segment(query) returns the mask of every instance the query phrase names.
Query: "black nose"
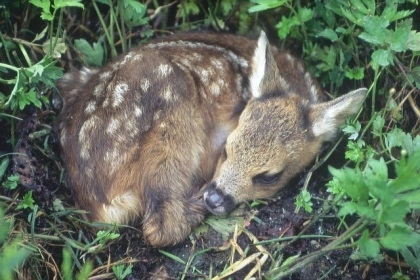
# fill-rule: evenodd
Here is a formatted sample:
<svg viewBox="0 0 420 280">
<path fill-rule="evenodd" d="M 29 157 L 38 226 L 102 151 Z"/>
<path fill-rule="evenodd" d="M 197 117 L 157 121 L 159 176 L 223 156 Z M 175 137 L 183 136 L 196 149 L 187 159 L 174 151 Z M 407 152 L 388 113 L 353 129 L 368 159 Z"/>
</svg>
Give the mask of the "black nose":
<svg viewBox="0 0 420 280">
<path fill-rule="evenodd" d="M 221 190 L 217 189 L 210 189 L 207 194 L 207 196 L 205 202 L 208 207 L 212 209 L 222 206 L 222 205 L 224 201 L 224 196 Z"/>
<path fill-rule="evenodd" d="M 217 188 L 216 184 L 217 183 L 213 182 L 208 185 L 207 189 L 204 194 L 204 201 L 206 206 L 208 210 L 214 214 L 219 215 L 227 214 L 234 208 L 236 204 L 234 198 L 230 195 L 224 193 L 221 189 Z"/>
</svg>

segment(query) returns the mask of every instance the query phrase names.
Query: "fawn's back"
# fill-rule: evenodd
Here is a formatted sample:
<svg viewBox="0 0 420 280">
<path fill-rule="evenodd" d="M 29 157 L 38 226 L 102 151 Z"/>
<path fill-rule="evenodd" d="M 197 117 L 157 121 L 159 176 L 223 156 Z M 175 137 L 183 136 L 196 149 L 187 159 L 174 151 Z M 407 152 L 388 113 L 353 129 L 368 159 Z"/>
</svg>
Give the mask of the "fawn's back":
<svg viewBox="0 0 420 280">
<path fill-rule="evenodd" d="M 285 52 L 280 52 L 269 46 L 264 32 L 257 42 L 238 36 L 215 34 L 193 34 L 173 36 L 152 42 L 123 55 L 100 70 L 85 69 L 65 75 L 59 86 L 65 106 L 57 119 L 57 128 L 68 180 L 77 204 L 88 211 L 89 219 L 109 222 L 126 223 L 142 216 L 144 237 L 155 246 L 172 245 L 184 239 L 195 225 L 202 220 L 207 209 L 216 214 L 228 213 L 237 203 L 251 199 L 269 197 L 285 185 L 287 181 L 313 160 L 322 142 L 331 139 L 344 118 L 357 110 L 365 96 L 363 89 L 327 103 L 319 103 L 323 92 L 297 59 Z"/>
</svg>

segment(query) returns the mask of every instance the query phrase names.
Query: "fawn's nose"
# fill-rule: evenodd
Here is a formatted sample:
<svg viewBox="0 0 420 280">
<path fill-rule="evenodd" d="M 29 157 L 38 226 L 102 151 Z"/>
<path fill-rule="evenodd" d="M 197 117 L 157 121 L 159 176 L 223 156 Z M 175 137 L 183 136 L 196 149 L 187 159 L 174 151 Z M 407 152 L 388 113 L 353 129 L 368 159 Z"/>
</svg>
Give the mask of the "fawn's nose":
<svg viewBox="0 0 420 280">
<path fill-rule="evenodd" d="M 222 190 L 217 188 L 215 182 L 213 182 L 208 185 L 207 189 L 204 194 L 204 201 L 207 209 L 214 214 L 219 215 L 227 214 L 228 213 L 234 208 L 235 204 L 233 197 L 229 195 L 224 194 Z"/>
</svg>

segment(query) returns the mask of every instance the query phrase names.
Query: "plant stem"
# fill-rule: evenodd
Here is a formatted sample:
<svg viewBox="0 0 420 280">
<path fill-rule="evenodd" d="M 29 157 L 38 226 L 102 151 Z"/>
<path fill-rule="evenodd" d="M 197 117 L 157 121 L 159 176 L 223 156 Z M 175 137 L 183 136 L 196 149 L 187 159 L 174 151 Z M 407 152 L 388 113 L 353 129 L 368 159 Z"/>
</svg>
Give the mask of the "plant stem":
<svg viewBox="0 0 420 280">
<path fill-rule="evenodd" d="M 117 56 L 117 52 L 114 45 L 114 41 L 112 38 L 101 14 L 95 0 L 92 0 L 92 3 L 95 10 L 97 14 L 102 27 L 106 36 L 111 49 L 112 58 Z M 112 9 L 112 7 L 109 8 Z"/>
</svg>

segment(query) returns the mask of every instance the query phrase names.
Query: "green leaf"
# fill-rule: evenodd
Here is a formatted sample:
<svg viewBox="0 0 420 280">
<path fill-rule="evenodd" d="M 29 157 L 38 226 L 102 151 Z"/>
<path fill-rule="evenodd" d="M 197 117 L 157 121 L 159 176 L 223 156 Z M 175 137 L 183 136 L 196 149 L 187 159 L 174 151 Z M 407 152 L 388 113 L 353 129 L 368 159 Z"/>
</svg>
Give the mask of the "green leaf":
<svg viewBox="0 0 420 280">
<path fill-rule="evenodd" d="M 418 244 L 420 241 L 420 235 L 405 227 L 396 227 L 392 229 L 384 236 L 384 237 L 380 239 L 380 243 L 386 248 L 391 250 L 398 251 L 408 246 L 412 246 Z"/>
<path fill-rule="evenodd" d="M 45 54 L 50 55 L 54 58 L 57 59 L 61 58 L 61 54 L 65 53 L 67 47 L 61 38 L 55 39 L 54 37 L 52 41 L 57 43 L 53 46 L 54 48 L 51 54 L 51 44 L 50 40 L 46 41 L 42 46 L 43 50 Z"/>
<path fill-rule="evenodd" d="M 26 99 L 31 103 L 36 106 L 36 107 L 41 108 L 42 104 L 37 95 L 37 94 L 33 88 L 31 88 L 25 95 Z M 23 109 L 22 107 L 21 109 Z"/>
<path fill-rule="evenodd" d="M 6 188 L 12 190 L 17 188 L 19 181 L 20 178 L 19 175 L 15 174 L 14 175 L 10 175 L 7 179 L 2 185 Z"/>
<path fill-rule="evenodd" d="M 374 36 L 378 38 L 386 38 L 387 34 L 383 34 L 383 30 L 386 30 L 389 25 L 389 20 L 386 19 L 379 16 L 367 16 L 363 18 L 364 22 L 364 27 L 367 32 Z M 383 42 L 386 40 L 379 40 Z"/>
<path fill-rule="evenodd" d="M 380 255 L 380 243 L 375 240 L 369 238 L 369 232 L 366 228 L 362 234 L 361 238 L 357 242 L 361 251 L 365 254 L 368 258 L 375 259 Z"/>
<path fill-rule="evenodd" d="M 0 165 L 0 182 L 1 182 L 4 175 L 8 166 L 10 161 L 8 157 L 6 157 L 2 159 Z"/>
<path fill-rule="evenodd" d="M 287 18 L 283 16 L 281 20 L 276 26 L 278 32 L 278 36 L 282 39 L 285 39 L 290 33 L 293 27 L 299 25 L 299 19 L 295 16 L 288 18 Z"/>
<path fill-rule="evenodd" d="M 377 45 L 384 45 L 389 37 L 389 34 L 387 34 L 391 31 L 386 29 L 389 25 L 389 21 L 384 18 L 383 18 L 376 16 L 368 16 L 364 17 L 364 24 L 365 32 L 362 32 L 358 37 L 372 44 Z"/>
<path fill-rule="evenodd" d="M 420 190 L 420 164 L 419 166 L 420 158 L 420 150 L 417 150 L 411 155 L 407 158 L 402 158 L 396 166 L 396 172 L 398 176 L 391 184 L 391 186 L 397 193 L 401 193 L 412 190 Z"/>
<path fill-rule="evenodd" d="M 42 9 L 41 16 L 42 19 L 47 21 L 51 21 L 53 20 L 53 16 L 50 10 L 51 4 L 50 0 L 30 0 L 29 2 L 35 6 L 40 8 Z"/>
<path fill-rule="evenodd" d="M 27 257 L 29 256 L 30 252 L 27 248 L 23 247 L 24 242 L 15 238 L 12 243 L 7 244 L 2 247 L 0 253 L 0 279 L 15 279 L 16 275 L 15 271 L 17 270 L 18 266 L 22 264 Z"/>
<path fill-rule="evenodd" d="M 329 28 L 327 28 L 325 29 L 318 34 L 318 35 L 328 39 L 332 41 L 333 42 L 337 41 L 338 39 L 338 37 L 335 31 Z"/>
<path fill-rule="evenodd" d="M 382 135 L 382 131 L 385 124 L 385 120 L 382 116 L 378 114 L 375 118 L 372 125 L 373 125 L 373 130 L 372 132 L 374 136 L 380 137 Z"/>
<path fill-rule="evenodd" d="M 356 121 L 355 123 L 346 122 L 346 124 L 342 130 L 346 135 L 351 135 L 347 138 L 350 140 L 354 140 L 358 138 L 360 130 L 361 130 L 361 126 L 360 122 Z"/>
<path fill-rule="evenodd" d="M 223 0 L 225 1 L 221 1 L 220 6 L 221 4 L 222 11 L 224 16 L 226 16 L 230 14 L 235 6 L 236 2 L 236 0 Z"/>
<path fill-rule="evenodd" d="M 9 232 L 11 232 L 11 220 L 5 217 L 3 207 L 0 206 L 0 245 L 1 243 L 2 245 L 9 235 Z M 1 257 L 1 253 L 0 255 Z"/>
<path fill-rule="evenodd" d="M 158 250 L 160 253 L 173 260 L 181 264 L 186 265 L 186 262 L 179 257 L 163 250 Z"/>
<path fill-rule="evenodd" d="M 364 68 L 360 67 L 356 67 L 356 68 L 347 69 L 345 73 L 345 76 L 350 79 L 355 80 L 362 80 L 364 77 Z"/>
<path fill-rule="evenodd" d="M 349 141 L 347 145 L 347 149 L 345 153 L 345 158 L 357 163 L 357 162 L 361 162 L 364 158 L 364 154 L 362 149 L 357 143 L 353 141 Z"/>
<path fill-rule="evenodd" d="M 398 201 L 393 204 L 393 205 L 386 207 L 385 206 L 387 205 L 382 205 L 383 209 L 382 213 L 378 222 L 380 224 L 386 224 L 392 226 L 399 225 L 404 226 L 405 224 L 404 217 L 405 219 L 406 214 L 410 211 L 408 202 L 406 201 Z"/>
<path fill-rule="evenodd" d="M 400 147 L 402 142 L 402 140 L 405 136 L 405 133 L 400 129 L 396 127 L 389 132 L 385 134 L 385 145 L 389 152 L 391 149 L 398 146 Z"/>
<path fill-rule="evenodd" d="M 97 232 L 97 238 L 95 239 L 99 240 L 100 245 L 101 244 L 104 244 L 109 241 L 112 240 L 114 240 L 120 237 L 120 234 L 118 233 L 111 232 L 108 230 L 105 231 L 103 230 Z"/>
<path fill-rule="evenodd" d="M 372 61 L 377 64 L 381 66 L 385 67 L 389 65 L 393 65 L 393 57 L 389 49 L 380 49 L 375 51 L 372 54 Z"/>
<path fill-rule="evenodd" d="M 355 9 L 361 13 L 367 15 L 374 15 L 375 13 L 375 1 L 373 0 L 352 0 L 352 8 Z"/>
<path fill-rule="evenodd" d="M 406 262 L 416 270 L 419 272 L 420 272 L 420 244 L 416 244 L 411 247 L 412 248 L 406 247 L 401 249 L 400 251 Z"/>
<path fill-rule="evenodd" d="M 413 51 L 420 51 L 420 33 L 415 31 L 410 31 L 408 39 L 406 43 L 407 44 L 407 48 Z"/>
<path fill-rule="evenodd" d="M 54 0 L 54 8 L 57 9 L 67 7 L 78 7 L 84 9 L 84 6 L 81 2 L 80 4 L 81 0 Z"/>
<path fill-rule="evenodd" d="M 381 200 L 386 206 L 390 204 L 393 198 L 393 194 L 392 188 L 389 187 L 387 183 L 388 179 L 388 170 L 385 162 L 383 158 L 381 158 L 378 160 L 372 158 L 367 161 L 366 167 L 363 172 L 365 183 L 367 185 L 372 196 L 379 200 Z"/>
<path fill-rule="evenodd" d="M 257 4 L 257 5 L 251 7 L 248 11 L 250 13 L 263 11 L 281 6 L 287 2 L 289 1 L 287 0 L 251 0 L 251 2 Z"/>
<path fill-rule="evenodd" d="M 340 169 L 336 169 L 332 167 L 328 167 L 330 172 L 339 181 L 341 186 L 349 197 L 357 201 L 359 200 L 363 201 L 367 201 L 369 195 L 368 188 L 365 186 L 361 171 L 356 170 L 347 168 L 347 167 Z"/>
<path fill-rule="evenodd" d="M 420 137 L 418 134 L 413 140 L 409 133 L 405 133 L 405 132 L 398 128 L 394 128 L 394 129 L 389 132 L 390 133 L 385 134 L 385 145 L 389 152 L 391 152 L 391 149 L 395 147 L 400 147 L 407 151 L 408 155 L 410 155 L 416 151 L 420 149 Z"/>
<path fill-rule="evenodd" d="M 313 11 L 311 9 L 305 8 L 301 8 L 299 9 L 298 10 L 298 16 L 301 22 L 302 23 L 306 22 L 312 19 L 313 17 Z"/>
<path fill-rule="evenodd" d="M 35 42 L 43 38 L 44 38 L 44 37 L 48 30 L 48 26 L 46 27 L 38 34 L 36 34 L 35 38 L 31 41 L 34 42 Z"/>
<path fill-rule="evenodd" d="M 313 209 L 312 208 L 313 203 L 311 201 L 311 194 L 306 190 L 302 190 L 300 194 L 297 196 L 295 201 L 295 205 L 299 207 L 303 207 L 307 213 L 308 212 L 311 213 Z"/>
<path fill-rule="evenodd" d="M 384 9 L 381 15 L 381 17 L 385 18 L 391 22 L 394 21 L 399 20 L 408 16 L 412 14 L 415 10 L 407 10 L 397 11 L 397 4 L 393 3 L 389 3 Z"/>
<path fill-rule="evenodd" d="M 123 5 L 120 5 L 120 8 L 124 17 L 124 21 L 130 28 L 143 25 L 147 23 L 149 18 L 145 17 L 146 14 L 147 6 L 137 1 L 131 0 L 124 0 L 122 1 Z M 94 42 L 94 46 L 95 48 L 95 44 Z"/>
<path fill-rule="evenodd" d="M 410 32 L 410 28 L 408 27 L 402 28 L 404 27 L 400 27 L 395 30 L 396 31 L 391 32 L 390 43 L 390 47 L 393 51 L 398 52 L 406 51 L 408 48 L 407 43 L 409 36 Z"/>
<path fill-rule="evenodd" d="M 200 10 L 198 5 L 197 5 L 196 1 L 192 0 L 185 0 L 178 4 L 178 11 L 179 15 L 177 16 L 185 18 L 189 16 L 190 15 L 195 15 L 199 14 Z"/>
<path fill-rule="evenodd" d="M 126 267 L 125 265 L 121 264 L 122 265 L 117 265 L 112 267 L 112 269 L 114 273 L 118 280 L 122 280 L 126 278 L 128 275 L 132 273 L 133 264 L 132 266 L 131 264 Z"/>
<path fill-rule="evenodd" d="M 85 64 L 95 66 L 102 66 L 104 61 L 104 50 L 101 44 L 97 43 L 93 43 L 93 47 L 84 39 L 76 39 L 74 43 L 75 43 L 75 47 L 78 52 L 80 53 L 83 60 Z"/>
<path fill-rule="evenodd" d="M 32 197 L 32 191 L 30 191 L 24 195 L 23 199 L 18 205 L 16 209 L 26 209 L 28 208 L 32 210 L 34 207 L 34 202 L 35 202 L 33 198 Z"/>
<path fill-rule="evenodd" d="M 329 188 L 327 188 L 327 192 L 329 192 L 333 194 L 334 195 L 340 194 L 344 194 L 344 190 L 343 189 L 340 185 L 339 181 L 334 177 L 325 185 Z"/>
<path fill-rule="evenodd" d="M 346 9 L 342 6 L 340 6 L 341 11 L 342 15 L 355 24 L 360 25 L 358 26 L 363 26 L 363 20 L 362 20 L 364 15 L 363 14 L 359 12 L 354 10 L 352 11 L 348 9 Z M 339 11 L 338 14 L 340 14 Z"/>
<path fill-rule="evenodd" d="M 32 82 L 37 83 L 41 82 L 47 86 L 53 88 L 54 88 L 59 78 L 60 79 L 63 75 L 63 68 L 52 65 L 54 64 L 49 64 L 43 69 L 42 73 L 43 74 L 39 76 L 35 76 L 32 78 Z"/>
<path fill-rule="evenodd" d="M 343 202 L 343 203 L 339 205 L 341 206 L 339 212 L 338 211 L 338 216 L 343 216 L 356 214 L 361 217 L 365 217 L 376 221 L 378 217 L 378 212 L 370 205 L 365 201 L 359 201 L 357 202 Z"/>
</svg>

